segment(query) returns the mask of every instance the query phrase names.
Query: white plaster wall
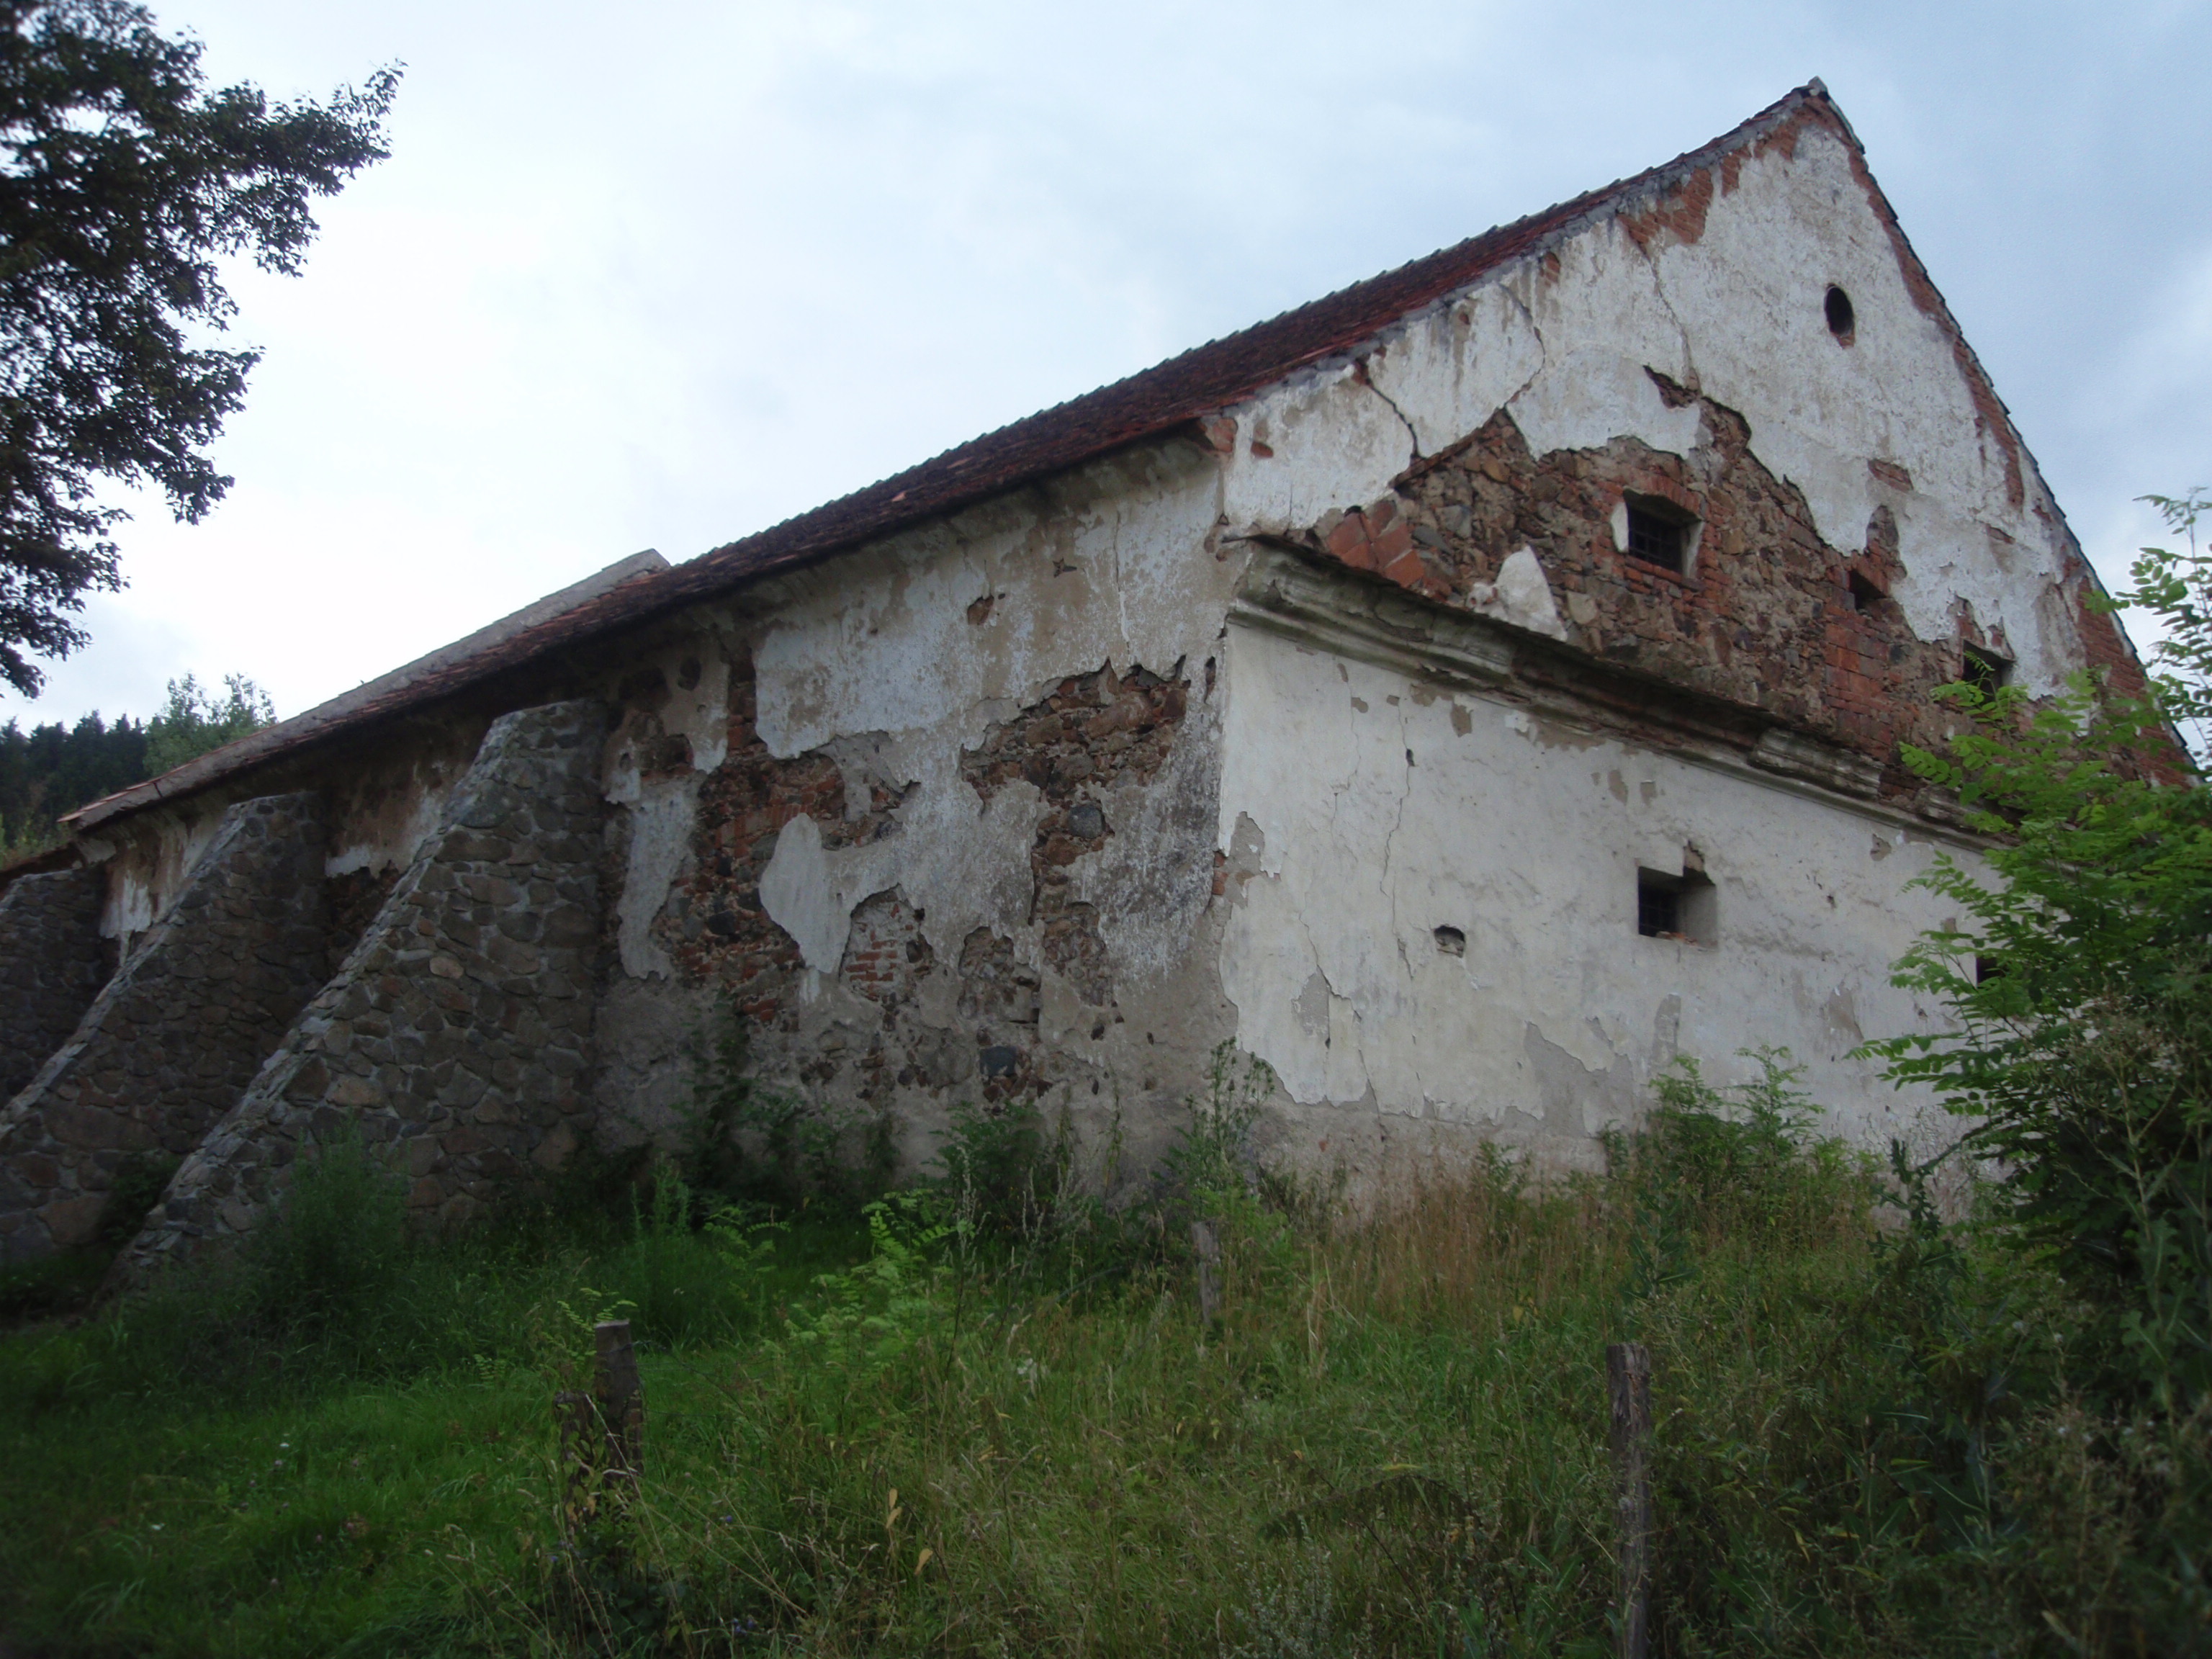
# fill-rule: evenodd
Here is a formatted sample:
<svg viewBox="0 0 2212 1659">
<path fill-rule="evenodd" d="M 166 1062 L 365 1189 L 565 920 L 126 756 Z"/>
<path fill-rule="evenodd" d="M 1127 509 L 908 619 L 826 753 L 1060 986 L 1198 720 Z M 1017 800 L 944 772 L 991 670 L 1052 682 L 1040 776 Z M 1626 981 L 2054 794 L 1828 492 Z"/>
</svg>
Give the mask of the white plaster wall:
<svg viewBox="0 0 2212 1659">
<path fill-rule="evenodd" d="M 763 1077 L 865 1048 L 884 1015 L 840 976 L 855 909 L 873 895 L 895 890 L 915 912 L 938 963 L 900 1013 L 902 1031 L 936 1032 L 965 1071 L 951 1089 L 900 1085 L 906 1157 L 926 1162 L 945 1106 L 975 1096 L 976 1018 L 959 1012 L 961 947 L 978 927 L 1012 942 L 1015 958 L 1040 981 L 1035 1024 L 993 1036 L 1050 1056 L 1038 1072 L 1054 1079 L 1047 1111 L 1066 1106 L 1092 1127 L 1097 1114 L 1124 1114 L 1133 1157 L 1152 1149 L 1228 1025 L 1202 921 L 1210 900 L 1219 743 L 1218 667 L 1228 606 L 1247 550 L 1216 548 L 1221 473 L 1198 447 L 1176 441 L 1109 461 L 755 591 L 738 616 L 702 613 L 668 661 L 725 630 L 730 651 L 751 653 L 757 737 L 779 758 L 826 754 L 843 774 L 848 811 L 863 812 L 875 786 L 900 799 L 879 835 L 856 845 L 825 846 L 824 824 L 801 815 L 782 826 L 760 884 L 763 908 L 797 943 L 804 964 L 793 1029 L 761 1033 L 753 1056 Z M 962 756 L 1066 679 L 1109 665 L 1123 675 L 1137 666 L 1189 682 L 1188 707 L 1158 773 L 1146 785 L 1103 778 L 1085 789 L 1115 832 L 1066 867 L 1074 896 L 1094 905 L 1113 984 L 1114 1007 L 1094 1007 L 1045 960 L 1030 855 L 1046 805 L 1036 787 L 1018 778 L 983 798 L 961 775 Z M 695 774 L 646 778 L 615 742 L 607 779 L 625 871 L 616 907 L 621 969 L 600 1010 L 601 1101 L 610 1113 L 652 1129 L 684 1099 L 687 1039 L 713 1019 L 713 994 L 680 984 L 653 932 L 690 858 L 703 775 L 725 758 L 694 738 Z M 805 1091 L 831 1103 L 854 1077 Z"/>
<path fill-rule="evenodd" d="M 848 797 L 861 798 L 869 779 L 916 790 L 897 814 L 896 836 L 824 854 L 817 829 L 800 819 L 786 827 L 762 887 L 768 914 L 796 939 L 817 975 L 835 972 L 853 909 L 869 895 L 896 886 L 927 913 L 924 933 L 942 957 L 980 924 L 1015 938 L 1024 960 L 1036 963 L 1026 928 L 1030 849 L 1042 809 L 1035 789 L 1019 781 L 999 790 L 988 805 L 959 777 L 959 755 L 1065 678 L 1111 665 L 1201 679 L 1203 660 L 1216 654 L 1241 557 L 1217 558 L 1212 537 L 1220 510 L 1218 472 L 1194 450 L 1179 445 L 1101 466 L 1054 490 L 1026 493 L 793 583 L 755 646 L 758 734 L 773 753 L 787 757 L 827 747 L 848 772 Z M 1152 915 L 1114 900 L 1127 882 L 1101 896 L 1107 942 L 1123 972 L 1165 974 L 1192 921 L 1185 901 Z M 1196 689 L 1176 750 L 1207 751 L 1181 789 L 1212 788 L 1213 734 Z M 1109 817 L 1145 840 L 1141 801 L 1108 803 Z M 1085 856 L 1096 861 L 1138 854 L 1117 850 Z M 1102 882 L 1084 863 L 1077 881 Z"/>
<path fill-rule="evenodd" d="M 1640 247 L 1615 217 L 1601 221 L 1543 257 L 1528 257 L 1379 333 L 1358 374 L 1346 359 L 1304 371 L 1243 406 L 1223 495 L 1226 521 L 1236 533 L 1293 531 L 1385 495 L 1396 475 L 1509 409 L 1535 452 L 1591 447 L 1631 435 L 1661 451 L 1686 454 L 1702 440 L 1700 410 L 1668 408 L 1644 369 L 1652 368 L 1743 414 L 1761 463 L 1802 489 L 1823 539 L 1847 552 L 1863 546 L 1869 519 L 1884 504 L 1895 514 L 1906 578 L 1894 594 L 1920 638 L 1955 638 L 1955 605 L 1965 599 L 1984 629 L 1999 627 L 2029 690 L 2045 696 L 2084 662 L 2070 610 L 2053 591 L 2067 572 L 2065 530 L 2029 456 L 2020 454 L 2025 499 L 2010 503 L 2003 451 L 1983 422 L 1945 331 L 1913 301 L 1887 229 L 1855 176 L 1842 138 L 1817 125 L 1801 131 L 1792 156 L 1778 147 L 1743 160 L 1734 191 L 1717 190 L 1697 241 L 1658 230 Z M 1831 283 L 1850 295 L 1857 324 L 1848 348 L 1828 332 L 1822 304 Z M 1913 488 L 1897 489 L 1869 470 L 1875 459 L 1905 467 Z"/>
<path fill-rule="evenodd" d="M 149 815 L 125 836 L 87 837 L 86 853 L 106 869 L 107 885 L 100 924 L 101 936 L 118 940 L 119 949 L 127 955 L 133 941 L 167 912 L 192 867 L 216 837 L 226 803 L 188 804 L 180 809 Z"/>
<path fill-rule="evenodd" d="M 1747 778 L 1547 724 L 1499 701 L 1437 688 L 1324 649 L 1237 625 L 1231 629 L 1218 838 L 1252 872 L 1233 889 L 1220 964 L 1241 1046 L 1274 1066 L 1291 1101 L 1472 1126 L 1566 1160 L 1589 1156 L 1585 1137 L 1640 1109 L 1650 1078 L 1686 1052 L 1724 1081 L 1752 1072 L 1737 1050 L 1762 1044 L 1789 1048 L 1841 1131 L 1874 1144 L 1920 1116 L 1923 1102 L 1895 1094 L 1849 1051 L 1863 1038 L 1922 1028 L 1919 1010 L 1887 981 L 1888 968 L 1919 931 L 1945 919 L 1932 896 L 1905 890 L 1936 851 L 1881 818 Z M 1677 874 L 1693 845 L 1717 888 L 1719 942 L 1711 948 L 1640 937 L 1635 929 L 1638 865 Z M 1463 957 L 1438 949 L 1439 926 L 1464 933 Z"/>
</svg>

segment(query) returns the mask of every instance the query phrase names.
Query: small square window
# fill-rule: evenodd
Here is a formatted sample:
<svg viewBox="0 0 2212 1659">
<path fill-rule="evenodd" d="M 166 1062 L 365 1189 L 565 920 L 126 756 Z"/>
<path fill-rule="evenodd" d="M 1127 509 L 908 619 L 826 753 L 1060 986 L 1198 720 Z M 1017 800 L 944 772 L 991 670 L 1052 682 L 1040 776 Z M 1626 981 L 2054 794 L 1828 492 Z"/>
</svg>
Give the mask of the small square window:
<svg viewBox="0 0 2212 1659">
<path fill-rule="evenodd" d="M 1712 882 L 1699 872 L 1688 871 L 1678 875 L 1640 867 L 1638 872 L 1638 931 L 1640 935 L 1709 946 L 1717 942 L 1717 894 Z"/>
<path fill-rule="evenodd" d="M 1874 612 L 1886 601 L 1887 596 L 1878 586 L 1863 573 L 1854 570 L 1847 574 L 1847 593 L 1852 608 L 1863 613 Z"/>
<path fill-rule="evenodd" d="M 2013 666 L 2010 661 L 1987 651 L 1971 646 L 1964 646 L 1962 649 L 1961 679 L 1984 696 L 1990 696 L 2008 683 Z"/>
<path fill-rule="evenodd" d="M 1627 553 L 1638 560 L 1680 574 L 1684 572 L 1689 525 L 1680 518 L 1655 510 L 1648 505 L 1632 500 L 1627 505 Z"/>
</svg>

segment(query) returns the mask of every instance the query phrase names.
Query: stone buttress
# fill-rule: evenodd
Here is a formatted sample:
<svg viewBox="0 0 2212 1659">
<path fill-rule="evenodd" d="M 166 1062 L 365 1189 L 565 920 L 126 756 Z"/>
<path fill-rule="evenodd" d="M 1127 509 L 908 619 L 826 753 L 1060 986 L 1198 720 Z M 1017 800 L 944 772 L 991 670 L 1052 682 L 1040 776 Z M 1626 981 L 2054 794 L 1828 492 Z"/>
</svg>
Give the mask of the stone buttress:
<svg viewBox="0 0 2212 1659">
<path fill-rule="evenodd" d="M 96 1232 L 118 1173 L 132 1156 L 179 1158 L 191 1152 L 231 1104 L 328 971 L 320 887 L 326 833 L 316 796 L 302 793 L 258 798 L 231 806 L 167 914 L 148 930 L 67 1038 L 0 1115 L 0 1260 L 18 1260 L 84 1243 Z"/>
<path fill-rule="evenodd" d="M 568 702 L 508 714 L 493 725 L 444 816 L 339 971 L 303 1012 L 234 1107 L 185 1164 L 117 1270 L 125 1279 L 247 1231 L 288 1184 L 294 1161 L 316 1142 L 351 1131 L 409 1179 L 409 1209 L 418 1223 L 458 1223 L 481 1210 L 513 1177 L 560 1163 L 589 1132 L 588 1070 L 599 932 L 603 712 L 595 702 Z"/>
<path fill-rule="evenodd" d="M 21 877 L 0 894 L 0 1103 L 6 1102 L 31 1080 L 43 1061 L 68 1040 L 115 965 L 114 946 L 98 932 L 105 884 L 96 869 L 81 868 Z"/>
</svg>

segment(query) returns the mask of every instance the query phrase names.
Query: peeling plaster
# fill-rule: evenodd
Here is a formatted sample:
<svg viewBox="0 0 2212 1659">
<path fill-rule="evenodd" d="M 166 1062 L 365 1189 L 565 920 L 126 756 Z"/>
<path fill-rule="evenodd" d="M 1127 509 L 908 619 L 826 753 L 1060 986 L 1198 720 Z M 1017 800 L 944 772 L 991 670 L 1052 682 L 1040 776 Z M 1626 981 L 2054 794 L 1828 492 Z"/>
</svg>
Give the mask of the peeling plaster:
<svg viewBox="0 0 2212 1659">
<path fill-rule="evenodd" d="M 898 834 L 859 846 L 823 850 L 818 825 L 803 815 L 786 824 L 760 884 L 761 900 L 769 916 L 797 941 L 807 967 L 817 975 L 834 975 L 842 961 L 854 908 L 875 893 L 896 890 L 926 916 L 922 932 L 939 956 L 956 958 L 967 935 L 980 926 L 1010 933 L 1028 911 L 1031 884 L 1029 851 L 1044 811 L 1037 790 L 1020 781 L 997 791 L 987 805 L 956 774 L 921 779 L 922 786 L 896 817 Z"/>
<path fill-rule="evenodd" d="M 1535 553 L 1525 545 L 1505 558 L 1494 584 L 1477 584 L 1474 595 L 1475 613 L 1495 618 L 1552 638 L 1564 640 L 1569 637 L 1568 629 L 1559 612 L 1551 586 Z"/>
<path fill-rule="evenodd" d="M 1296 532 L 1328 513 L 1377 502 L 1415 455 L 1436 455 L 1507 407 L 1534 452 L 1591 448 L 1628 436 L 1664 453 L 1686 455 L 1705 439 L 1698 405 L 1668 406 L 1649 370 L 1691 387 L 1745 416 L 1759 462 L 1802 490 L 1821 538 L 1839 549 L 1861 547 L 1877 507 L 1893 514 L 1905 575 L 1892 592 L 1921 640 L 1954 638 L 1954 602 L 1962 595 L 2017 655 L 2017 679 L 2037 696 L 2053 693 L 2085 659 L 2073 606 L 2057 585 L 2075 576 L 2068 538 L 2046 489 L 2028 467 L 2023 501 L 2011 501 L 2008 452 L 1990 432 L 1949 337 L 1921 306 L 1840 136 L 1812 124 L 1795 141 L 1742 156 L 1732 185 L 1704 204 L 1696 238 L 1604 219 L 1550 252 L 1489 273 L 1470 289 L 1385 330 L 1359 356 L 1310 369 L 1240 408 L 1222 504 L 1232 530 L 1255 534 Z M 1858 320 L 1848 347 L 1826 331 L 1821 302 L 1831 283 L 1850 292 Z"/>
<path fill-rule="evenodd" d="M 616 908 L 617 949 L 623 971 L 634 978 L 669 978 L 674 971 L 667 954 L 651 937 L 651 926 L 689 856 L 699 793 L 699 777 L 694 775 L 638 783 L 627 792 L 628 848 L 622 890 Z"/>
<path fill-rule="evenodd" d="M 1496 282 L 1452 304 L 1437 306 L 1401 326 L 1365 361 L 1370 380 L 1407 420 L 1422 455 L 1434 455 L 1483 424 L 1536 377 L 1544 364 L 1543 347 L 1526 307 L 1509 284 Z M 1351 504 L 1373 499 L 1373 493 Z"/>
<path fill-rule="evenodd" d="M 1362 380 L 1347 362 L 1303 374 L 1269 392 L 1239 424 L 1239 446 L 1227 463 L 1221 510 L 1228 522 L 1253 530 L 1281 533 L 1311 525 L 1327 512 L 1357 507 L 1382 496 L 1394 477 L 1414 459 L 1413 432 L 1391 400 Z"/>
<path fill-rule="evenodd" d="M 1167 668 L 1203 657 L 1218 631 L 1237 568 L 1205 551 L 1220 510 L 1218 475 L 1197 453 L 1167 450 L 1099 466 L 1079 479 L 1004 501 L 841 562 L 835 571 L 791 582 L 754 654 L 759 688 L 758 732 L 775 755 L 791 757 L 859 732 L 956 732 L 972 744 L 988 723 L 1036 699 L 1042 687 L 1107 663 Z M 969 621 L 969 608 L 984 595 L 994 600 L 981 623 Z"/>
</svg>

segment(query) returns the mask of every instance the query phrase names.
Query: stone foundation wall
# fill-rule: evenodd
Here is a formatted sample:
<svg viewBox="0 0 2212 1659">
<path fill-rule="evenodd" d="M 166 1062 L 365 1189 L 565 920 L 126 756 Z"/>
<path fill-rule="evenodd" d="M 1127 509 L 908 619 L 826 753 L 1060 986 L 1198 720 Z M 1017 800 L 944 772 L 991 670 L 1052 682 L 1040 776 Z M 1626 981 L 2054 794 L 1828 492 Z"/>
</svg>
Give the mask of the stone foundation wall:
<svg viewBox="0 0 2212 1659">
<path fill-rule="evenodd" d="M 586 1091 L 600 915 L 600 752 L 605 715 L 597 703 L 569 702 L 516 712 L 495 722 L 443 817 L 335 978 L 313 1000 L 232 1109 L 186 1162 L 120 1267 L 126 1277 L 251 1229 L 312 1143 L 356 1124 L 364 1140 L 410 1179 L 410 1209 L 420 1223 L 451 1224 L 469 1218 L 517 1175 L 561 1163 L 590 1129 Z"/>
<path fill-rule="evenodd" d="M 113 945 L 100 937 L 98 924 L 106 884 L 97 869 L 79 869 L 21 877 L 0 894 L 0 1103 L 4 1103 L 27 1084 L 47 1058 L 68 1039 L 115 966 Z"/>
<path fill-rule="evenodd" d="M 316 796 L 306 793 L 260 798 L 232 806 L 168 914 L 143 936 L 67 1040 L 0 1117 L 0 1260 L 21 1259 L 86 1242 L 96 1231 L 117 1173 L 133 1154 L 179 1157 L 191 1152 L 228 1107 L 324 976 L 326 966 L 320 884 L 326 833 Z"/>
</svg>

